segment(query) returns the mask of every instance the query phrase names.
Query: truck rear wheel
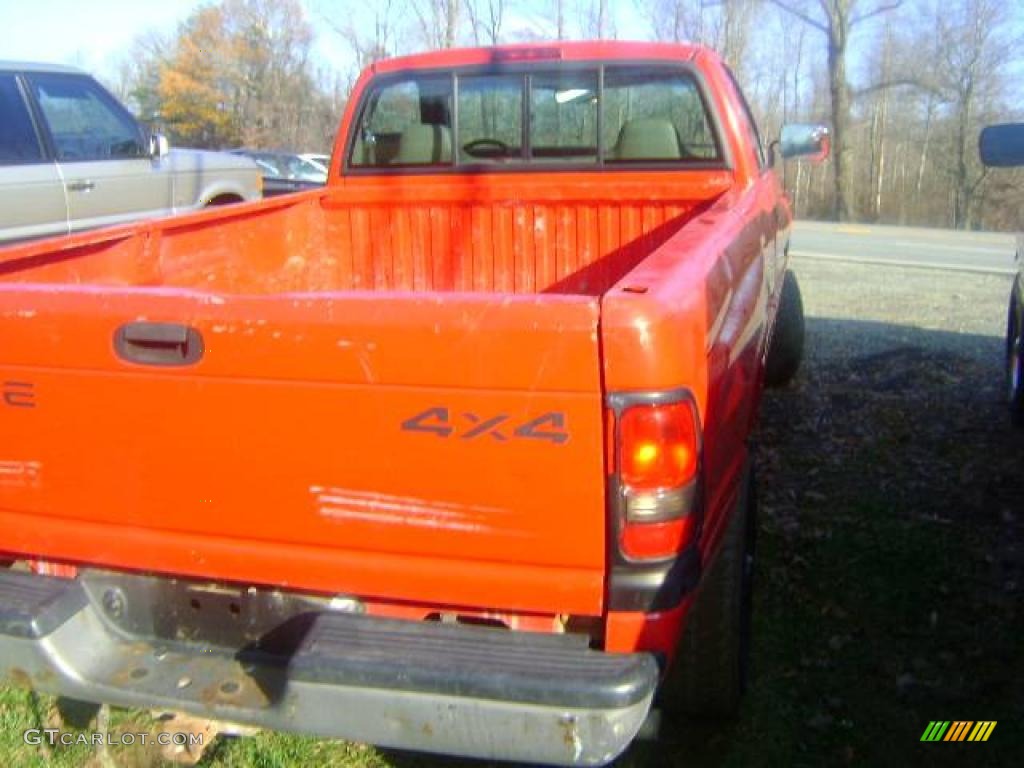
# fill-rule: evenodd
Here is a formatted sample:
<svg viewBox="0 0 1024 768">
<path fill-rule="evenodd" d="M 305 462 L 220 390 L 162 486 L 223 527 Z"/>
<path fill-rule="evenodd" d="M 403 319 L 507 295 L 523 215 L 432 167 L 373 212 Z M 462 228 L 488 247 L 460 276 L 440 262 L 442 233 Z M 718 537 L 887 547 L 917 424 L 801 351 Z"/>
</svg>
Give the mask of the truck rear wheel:
<svg viewBox="0 0 1024 768">
<path fill-rule="evenodd" d="M 766 362 L 765 381 L 767 385 L 773 387 L 782 386 L 790 382 L 796 374 L 802 361 L 805 341 L 805 321 L 801 294 L 796 276 L 790 269 L 784 273 L 777 319 Z"/>
<path fill-rule="evenodd" d="M 705 575 L 690 612 L 674 665 L 661 690 L 661 707 L 666 714 L 728 717 L 736 714 L 748 680 L 757 507 L 753 471 L 748 467 L 744 474 L 733 518 L 727 530 L 718 556 Z"/>
</svg>

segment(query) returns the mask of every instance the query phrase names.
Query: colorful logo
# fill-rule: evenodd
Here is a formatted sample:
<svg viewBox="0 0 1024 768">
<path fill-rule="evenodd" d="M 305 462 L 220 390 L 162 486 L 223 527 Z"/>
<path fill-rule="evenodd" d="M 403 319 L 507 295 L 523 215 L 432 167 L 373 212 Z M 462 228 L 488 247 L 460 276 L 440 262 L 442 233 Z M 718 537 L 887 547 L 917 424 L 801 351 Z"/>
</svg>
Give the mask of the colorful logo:
<svg viewBox="0 0 1024 768">
<path fill-rule="evenodd" d="M 949 742 L 978 741 L 988 741 L 998 721 L 930 721 L 920 740 L 925 742 L 945 741 Z"/>
</svg>

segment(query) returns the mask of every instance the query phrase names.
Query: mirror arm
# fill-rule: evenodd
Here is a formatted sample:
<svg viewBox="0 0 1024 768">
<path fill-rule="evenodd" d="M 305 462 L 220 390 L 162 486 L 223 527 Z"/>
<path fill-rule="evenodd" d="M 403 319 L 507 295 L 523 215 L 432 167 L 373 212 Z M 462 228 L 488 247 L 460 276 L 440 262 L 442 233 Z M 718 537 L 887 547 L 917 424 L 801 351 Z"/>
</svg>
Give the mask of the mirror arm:
<svg viewBox="0 0 1024 768">
<path fill-rule="evenodd" d="M 781 146 L 781 142 L 778 138 L 769 143 L 767 150 L 768 154 L 768 164 L 773 167 L 775 166 L 778 157 L 777 150 Z"/>
</svg>

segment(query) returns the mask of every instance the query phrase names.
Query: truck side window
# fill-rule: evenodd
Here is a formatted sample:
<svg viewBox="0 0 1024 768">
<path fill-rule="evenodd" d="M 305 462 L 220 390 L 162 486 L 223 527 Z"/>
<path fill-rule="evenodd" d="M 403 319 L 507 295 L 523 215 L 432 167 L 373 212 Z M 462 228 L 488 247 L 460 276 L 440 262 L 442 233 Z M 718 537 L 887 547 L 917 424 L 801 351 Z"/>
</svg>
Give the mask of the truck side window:
<svg viewBox="0 0 1024 768">
<path fill-rule="evenodd" d="M 532 76 L 530 91 L 530 157 L 536 161 L 568 162 L 575 161 L 594 163 L 597 158 L 597 125 L 598 81 L 597 72 L 568 72 L 564 73 L 541 73 Z"/>
<path fill-rule="evenodd" d="M 467 75 L 459 78 L 458 104 L 459 160 L 470 163 L 498 161 L 522 156 L 522 123 L 523 75 Z"/>
<path fill-rule="evenodd" d="M 378 167 L 450 165 L 452 160 L 451 115 L 451 79 L 447 77 L 422 77 L 389 82 L 372 94 L 359 121 L 350 156 L 350 164 L 355 167 Z"/>
<path fill-rule="evenodd" d="M 31 118 L 18 87 L 17 80 L 13 74 L 0 75 L 0 113 L 3 117 L 0 121 L 0 165 L 11 165 L 43 162 L 43 155 Z"/>
<path fill-rule="evenodd" d="M 677 71 L 660 71 L 647 67 L 609 67 L 605 74 L 602 122 L 602 136 L 606 162 L 697 161 L 717 161 L 721 157 L 715 134 L 710 125 L 707 110 L 695 81 L 685 73 Z"/>
<path fill-rule="evenodd" d="M 84 77 L 47 74 L 39 74 L 31 76 L 31 84 L 52 136 L 58 161 L 66 162 L 146 157 L 149 151 L 143 145 L 138 125 L 130 115 L 116 104 L 97 84 Z"/>
</svg>

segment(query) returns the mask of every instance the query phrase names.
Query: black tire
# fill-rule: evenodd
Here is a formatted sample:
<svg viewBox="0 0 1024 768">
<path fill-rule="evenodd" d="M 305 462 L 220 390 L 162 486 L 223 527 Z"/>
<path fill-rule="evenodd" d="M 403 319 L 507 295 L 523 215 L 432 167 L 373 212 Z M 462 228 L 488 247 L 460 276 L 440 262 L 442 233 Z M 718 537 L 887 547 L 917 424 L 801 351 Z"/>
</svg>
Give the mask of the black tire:
<svg viewBox="0 0 1024 768">
<path fill-rule="evenodd" d="M 784 274 L 779 307 L 773 336 L 766 359 L 765 382 L 770 388 L 786 385 L 795 377 L 803 358 L 805 339 L 805 320 L 801 294 L 796 276 L 790 269 Z"/>
<path fill-rule="evenodd" d="M 757 508 L 753 472 L 748 467 L 744 475 L 734 515 L 726 532 L 718 556 L 704 575 L 679 646 L 675 664 L 666 679 L 661 692 L 661 708 L 669 716 L 731 717 L 736 714 L 749 679 L 749 666 Z"/>
<path fill-rule="evenodd" d="M 1018 427 L 1024 427 L 1024 330 L 1019 319 L 1022 314 L 1021 300 L 1015 290 L 1011 295 L 1008 315 L 1006 349 L 1006 388 L 1012 423 Z"/>
<path fill-rule="evenodd" d="M 237 204 L 245 201 L 242 198 L 233 194 L 227 194 L 215 197 L 204 204 L 204 208 L 218 207 L 220 206 Z"/>
</svg>

